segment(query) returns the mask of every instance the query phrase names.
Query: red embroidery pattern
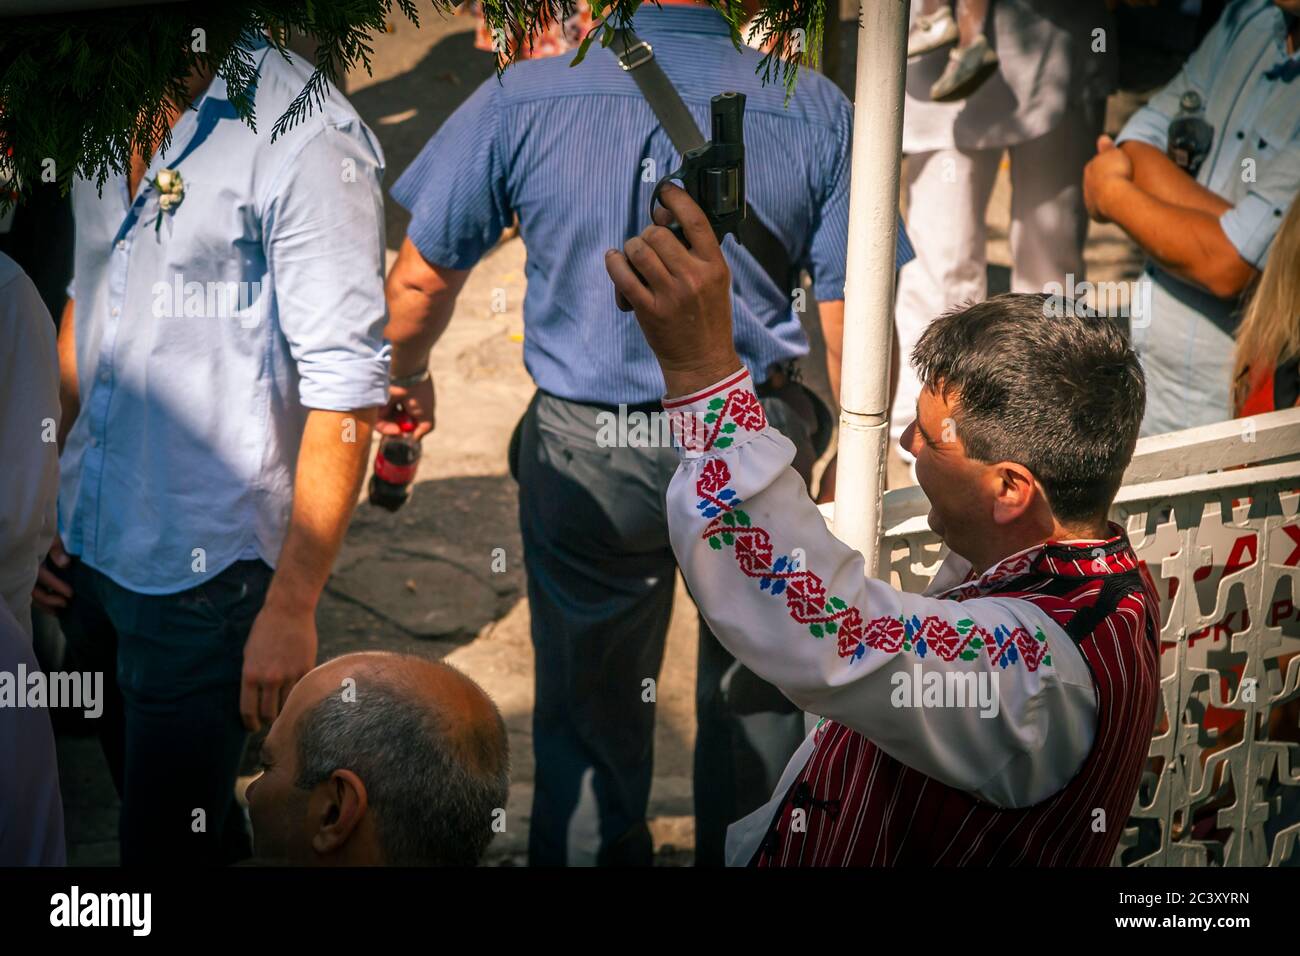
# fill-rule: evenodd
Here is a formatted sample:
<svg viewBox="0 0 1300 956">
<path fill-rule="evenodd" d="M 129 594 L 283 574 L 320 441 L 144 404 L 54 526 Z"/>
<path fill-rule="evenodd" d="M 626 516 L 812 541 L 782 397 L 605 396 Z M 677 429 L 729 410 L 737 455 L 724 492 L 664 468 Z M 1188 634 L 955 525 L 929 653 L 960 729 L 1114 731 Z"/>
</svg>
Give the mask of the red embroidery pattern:
<svg viewBox="0 0 1300 956">
<path fill-rule="evenodd" d="M 932 652 L 944 661 L 975 660 L 982 652 L 1003 669 L 1022 660 L 1030 671 L 1051 662 L 1044 633 L 1037 629 L 1033 635 L 1023 628 L 1009 629 L 999 626 L 991 633 L 965 617 L 954 624 L 936 616 L 906 618 L 883 616 L 864 622 L 860 611 L 835 595 L 828 595 L 823 581 L 813 572 L 800 568 L 786 555 L 775 557 L 770 535 L 766 530 L 753 524 L 734 491 L 727 487 L 731 476 L 726 462 L 716 458 L 706 461 L 696 482 L 697 508 L 709 522 L 702 536 L 715 551 L 731 546 L 738 566 L 746 576 L 759 579 L 760 589 L 785 595 L 788 613 L 796 622 L 806 625 L 813 637 L 835 636 L 839 656 L 859 660 L 868 647 L 885 653 L 912 652 L 923 658 Z"/>
<path fill-rule="evenodd" d="M 768 425 L 764 410 L 755 394 L 747 388 L 730 390 L 725 397 L 716 397 L 708 402 L 706 412 L 701 414 L 683 409 L 669 410 L 669 420 L 672 436 L 687 451 L 706 452 L 714 448 L 725 448 L 733 444 L 736 431 L 760 432 Z"/>
<path fill-rule="evenodd" d="M 1039 546 L 1008 559 L 986 574 L 949 590 L 945 595 L 958 600 L 964 600 L 982 594 L 992 585 L 1027 573 L 1042 554 L 1043 549 Z"/>
</svg>

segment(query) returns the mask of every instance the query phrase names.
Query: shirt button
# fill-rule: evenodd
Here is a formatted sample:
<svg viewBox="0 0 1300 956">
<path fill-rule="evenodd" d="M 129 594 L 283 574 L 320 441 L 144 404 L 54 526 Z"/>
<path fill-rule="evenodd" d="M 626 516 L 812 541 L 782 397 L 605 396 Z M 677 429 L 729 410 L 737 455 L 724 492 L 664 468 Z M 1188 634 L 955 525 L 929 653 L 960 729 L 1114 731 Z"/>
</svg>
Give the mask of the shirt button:
<svg viewBox="0 0 1300 956">
<path fill-rule="evenodd" d="M 1243 131 L 1239 131 L 1236 133 L 1236 137 L 1240 140 L 1244 139 L 1244 133 Z"/>
<path fill-rule="evenodd" d="M 117 306 L 111 309 L 111 316 L 116 317 L 120 315 L 120 310 Z"/>
<path fill-rule="evenodd" d="M 109 381 L 111 377 L 111 373 L 109 369 L 104 369 L 100 371 L 99 376 L 100 381 L 105 383 Z"/>
<path fill-rule="evenodd" d="M 92 436 L 89 440 L 89 445 L 92 447 L 98 447 L 99 443 L 99 439 Z"/>
<path fill-rule="evenodd" d="M 121 251 L 125 250 L 126 246 L 125 240 L 119 240 L 116 245 L 117 250 Z"/>
</svg>

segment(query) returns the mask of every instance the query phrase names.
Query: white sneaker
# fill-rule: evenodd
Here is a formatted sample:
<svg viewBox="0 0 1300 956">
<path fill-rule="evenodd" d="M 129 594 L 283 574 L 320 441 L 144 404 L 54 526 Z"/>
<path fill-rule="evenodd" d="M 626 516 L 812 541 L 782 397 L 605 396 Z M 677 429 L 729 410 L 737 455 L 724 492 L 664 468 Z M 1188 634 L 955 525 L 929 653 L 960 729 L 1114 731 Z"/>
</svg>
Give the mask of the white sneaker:
<svg viewBox="0 0 1300 956">
<path fill-rule="evenodd" d="M 909 31 L 907 54 L 909 58 L 917 57 L 957 41 L 959 37 L 959 31 L 950 9 L 946 6 L 930 16 L 921 15 L 916 18 Z"/>
<path fill-rule="evenodd" d="M 966 98 L 995 73 L 999 66 L 999 59 L 984 35 L 980 33 L 968 47 L 955 49 L 949 52 L 949 59 L 944 71 L 931 88 L 931 99 L 936 102 L 951 102 Z"/>
</svg>

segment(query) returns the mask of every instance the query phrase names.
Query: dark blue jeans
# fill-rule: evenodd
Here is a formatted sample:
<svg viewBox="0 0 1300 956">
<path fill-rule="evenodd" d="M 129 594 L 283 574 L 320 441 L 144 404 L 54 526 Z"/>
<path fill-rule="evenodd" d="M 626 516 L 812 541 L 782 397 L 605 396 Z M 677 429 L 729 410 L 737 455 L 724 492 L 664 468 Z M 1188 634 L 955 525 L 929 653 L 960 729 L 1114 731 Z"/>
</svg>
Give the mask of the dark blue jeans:
<svg viewBox="0 0 1300 956">
<path fill-rule="evenodd" d="M 104 671 L 108 701 L 99 730 L 121 800 L 120 837 L 122 865 L 221 865 L 249 856 L 249 837 L 233 791 L 246 736 L 238 708 L 244 645 L 269 586 L 273 570 L 261 560 L 238 561 L 202 585 L 171 595 L 143 595 L 127 589 L 76 559 L 66 574 L 75 595 L 61 619 L 69 644 L 69 667 Z"/>
</svg>

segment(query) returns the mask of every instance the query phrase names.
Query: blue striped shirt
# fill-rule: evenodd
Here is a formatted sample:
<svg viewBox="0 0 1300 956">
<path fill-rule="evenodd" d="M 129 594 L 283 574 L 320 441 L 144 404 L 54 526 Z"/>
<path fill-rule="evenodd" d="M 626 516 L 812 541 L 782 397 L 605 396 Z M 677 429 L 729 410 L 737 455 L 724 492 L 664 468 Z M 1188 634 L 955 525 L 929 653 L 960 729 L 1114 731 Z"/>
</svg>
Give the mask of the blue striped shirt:
<svg viewBox="0 0 1300 956">
<path fill-rule="evenodd" d="M 645 228 L 654 181 L 678 166 L 679 156 L 631 77 L 623 72 L 612 53 L 594 45 L 584 63 L 570 69 L 571 56 L 518 63 L 507 69 L 502 80 L 489 79 L 449 118 L 391 189 L 394 199 L 413 214 L 407 235 L 426 261 L 444 268 L 469 269 L 491 248 L 517 212 L 527 253 L 524 356 L 526 366 L 539 388 L 569 400 L 610 404 L 649 402 L 664 394 L 662 375 L 632 316 L 617 310 L 603 255 Z M 764 86 L 755 72 L 761 54 L 733 47 L 725 20 L 709 8 L 644 8 L 636 14 L 633 29 L 653 46 L 656 58 L 707 135 L 711 97 L 729 89 L 746 94 L 746 189 L 750 206 L 782 242 L 791 262 L 809 270 L 818 301 L 839 301 L 844 295 L 852 110 L 847 98 L 825 77 L 805 71 L 787 107 L 780 82 Z M 792 290 L 778 288 L 749 253 L 728 236 L 723 246 L 732 274 L 736 351 L 760 383 L 771 365 L 808 354 L 808 343 L 792 303 Z M 914 257 L 900 223 L 897 266 Z"/>
</svg>

